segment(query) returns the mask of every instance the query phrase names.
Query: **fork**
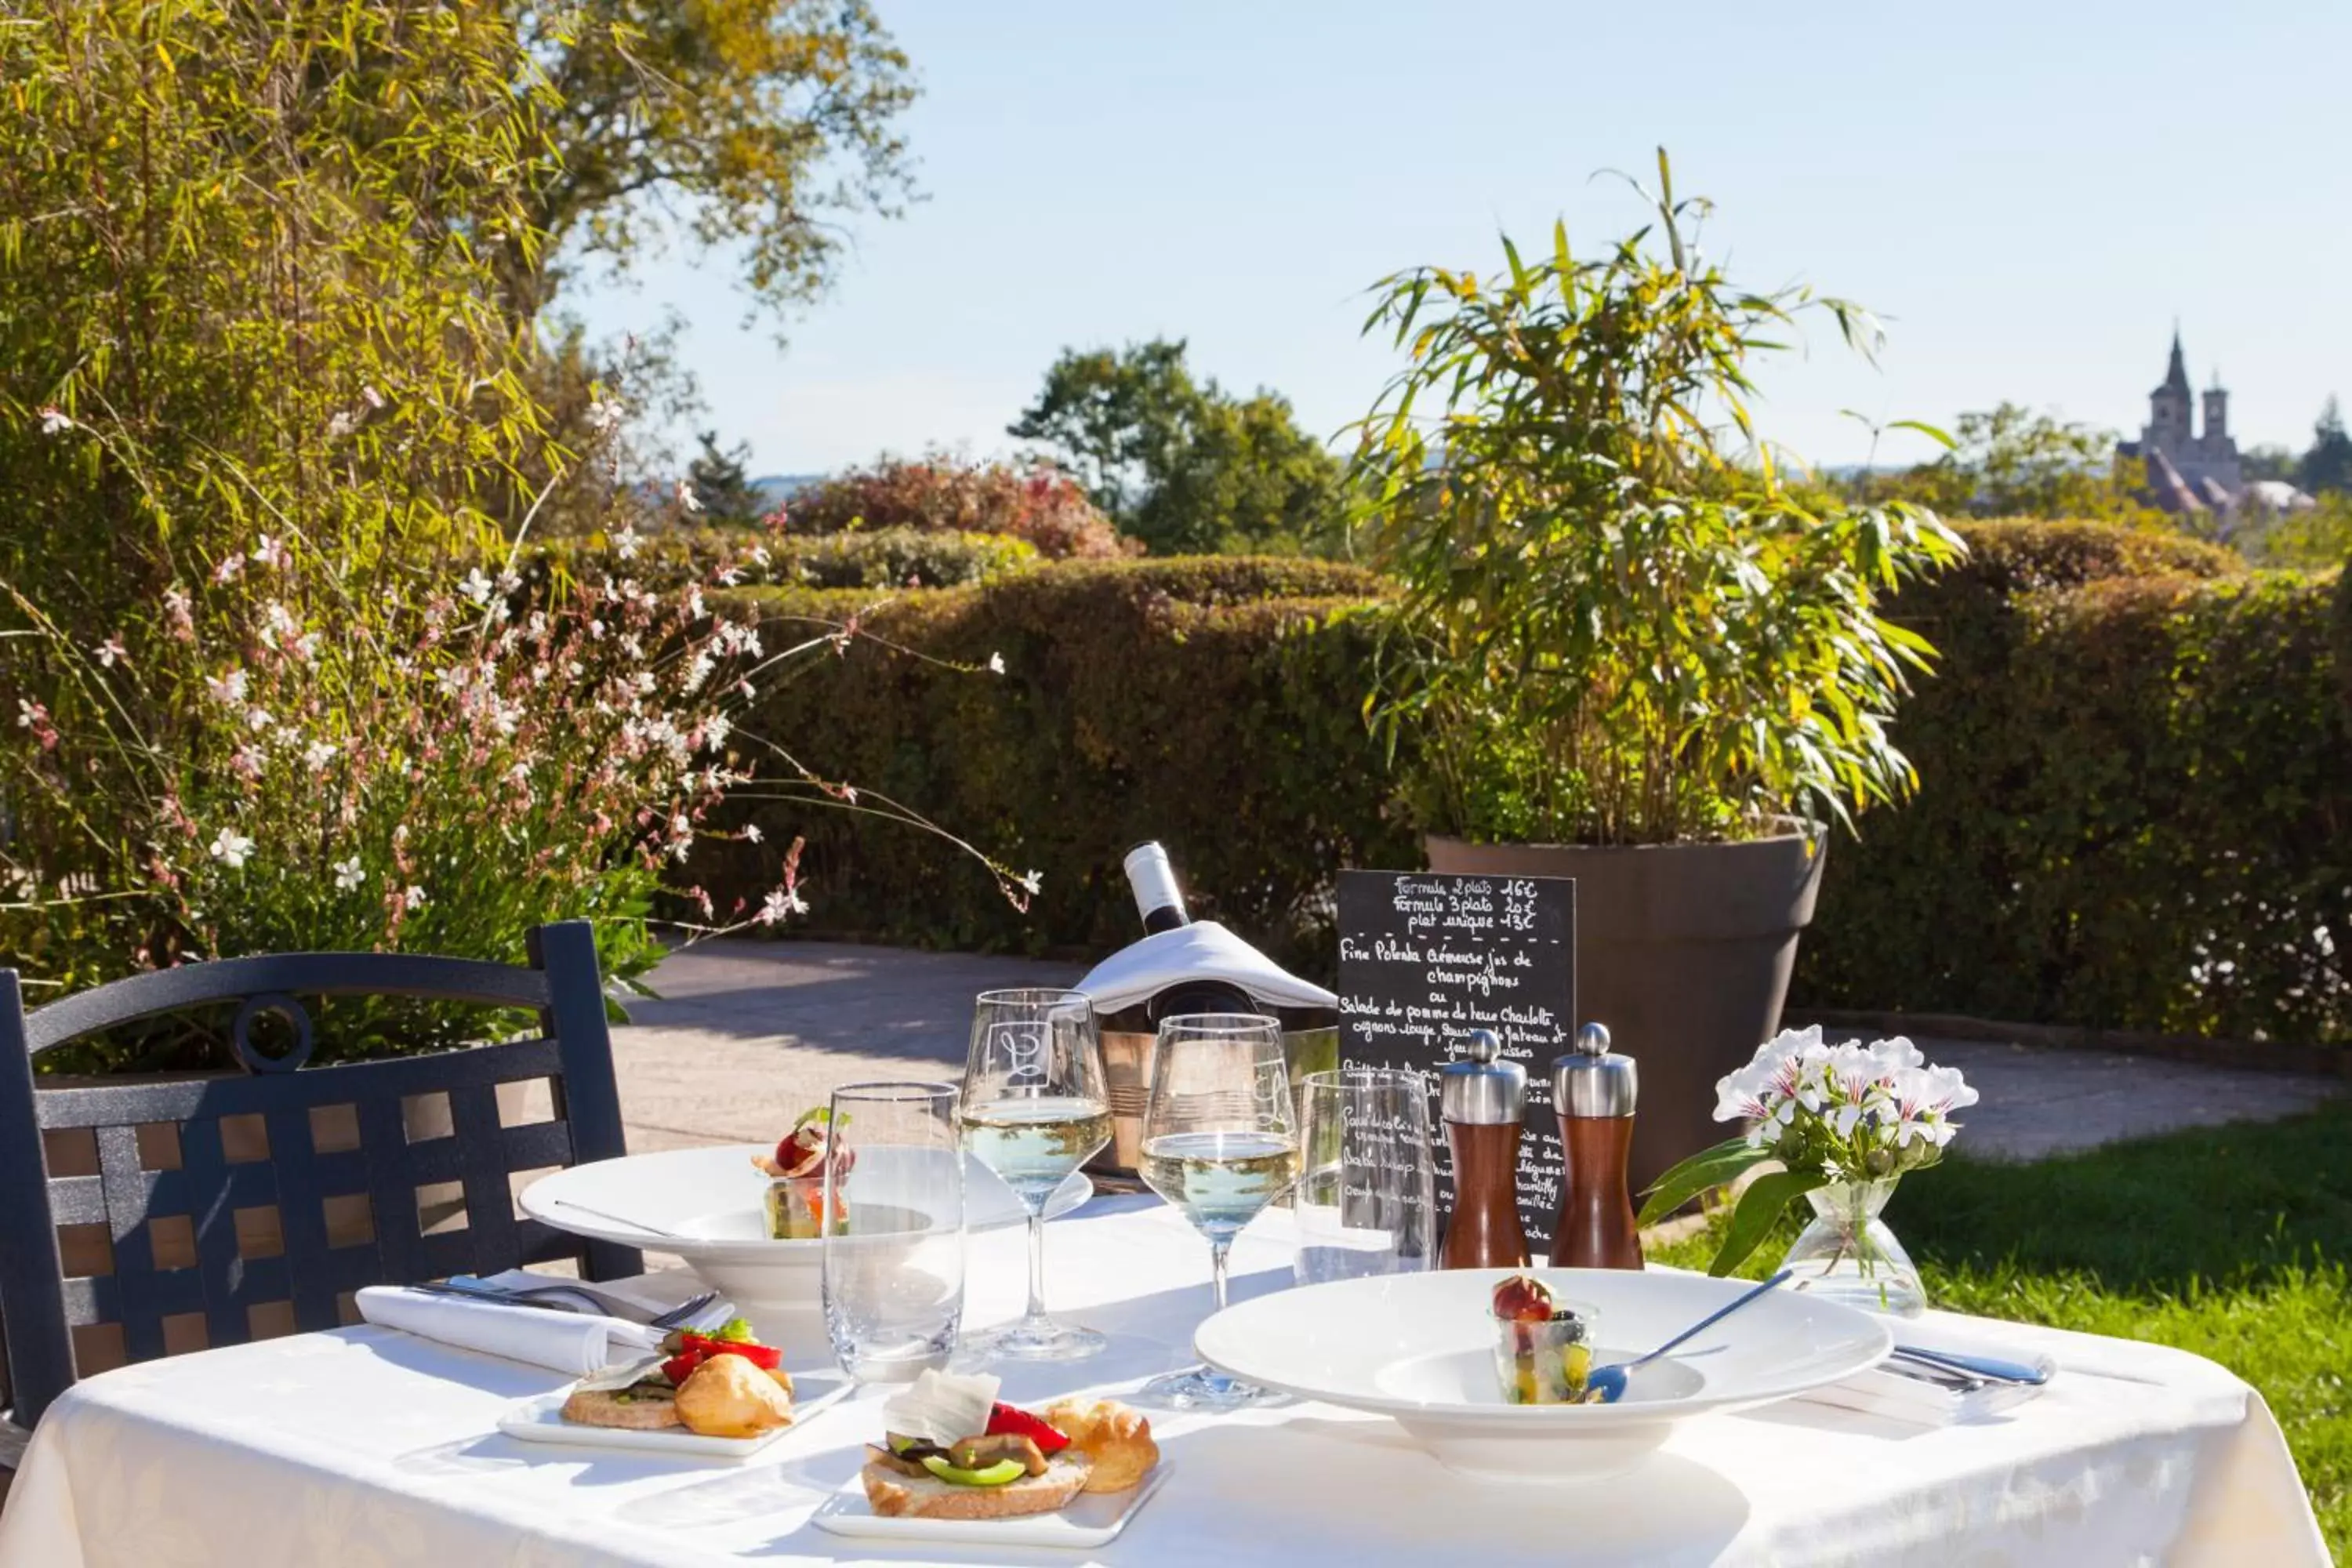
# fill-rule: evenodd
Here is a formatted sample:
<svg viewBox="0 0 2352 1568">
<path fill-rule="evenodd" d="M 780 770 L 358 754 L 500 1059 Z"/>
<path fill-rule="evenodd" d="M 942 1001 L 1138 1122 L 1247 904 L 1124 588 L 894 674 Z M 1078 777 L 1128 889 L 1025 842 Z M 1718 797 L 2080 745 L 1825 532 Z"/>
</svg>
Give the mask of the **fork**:
<svg viewBox="0 0 2352 1568">
<path fill-rule="evenodd" d="M 562 1284 L 525 1288 L 488 1285 L 478 1281 L 462 1285 L 453 1281 L 434 1281 L 414 1287 L 433 1293 L 505 1305 L 528 1306 L 557 1306 L 565 1302 L 584 1302 L 598 1315 L 623 1317 L 641 1308 L 581 1286 Z M 697 1318 L 719 1298 L 716 1291 L 704 1291 L 647 1320 L 647 1326 L 666 1330 L 678 1328 Z"/>
</svg>

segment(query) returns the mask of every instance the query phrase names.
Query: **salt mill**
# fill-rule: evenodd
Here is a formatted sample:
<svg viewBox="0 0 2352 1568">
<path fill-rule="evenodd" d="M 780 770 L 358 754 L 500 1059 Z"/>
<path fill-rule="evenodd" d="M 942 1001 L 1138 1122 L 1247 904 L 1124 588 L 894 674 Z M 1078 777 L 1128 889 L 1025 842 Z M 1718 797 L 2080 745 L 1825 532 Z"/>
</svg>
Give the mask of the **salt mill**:
<svg viewBox="0 0 2352 1568">
<path fill-rule="evenodd" d="M 1444 1243 L 1442 1261 L 1444 1268 L 1525 1267 L 1529 1259 L 1517 1202 L 1517 1171 L 1526 1095 L 1526 1068 L 1503 1058 L 1500 1037 L 1488 1029 L 1469 1032 L 1462 1057 L 1442 1068 L 1440 1098 L 1454 1173 L 1454 1206 Z"/>
<path fill-rule="evenodd" d="M 1629 1192 L 1628 1165 L 1636 1105 L 1636 1064 L 1631 1057 L 1612 1051 L 1608 1029 L 1595 1022 L 1580 1027 L 1570 1053 L 1555 1060 L 1551 1087 L 1564 1152 L 1561 1201 L 1549 1260 L 1553 1266 L 1637 1269 L 1643 1268 L 1635 1215 Z"/>
</svg>

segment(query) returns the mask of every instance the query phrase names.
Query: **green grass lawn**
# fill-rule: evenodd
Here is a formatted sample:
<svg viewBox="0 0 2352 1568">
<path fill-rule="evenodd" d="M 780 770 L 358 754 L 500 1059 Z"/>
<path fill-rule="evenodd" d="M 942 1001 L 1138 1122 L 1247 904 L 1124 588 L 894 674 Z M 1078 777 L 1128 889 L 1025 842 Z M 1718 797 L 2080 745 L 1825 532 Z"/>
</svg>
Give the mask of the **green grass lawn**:
<svg viewBox="0 0 2352 1568">
<path fill-rule="evenodd" d="M 2182 1347 L 2228 1366 L 2260 1389 L 2285 1431 L 2333 1552 L 2352 1562 L 2352 1405 L 2346 1381 L 2352 1365 L 2352 1294 L 2346 1268 L 2352 1256 L 2352 1103 L 2339 1103 L 2303 1119 L 2170 1134 L 2029 1165 L 1971 1162 L 1962 1155 L 1906 1180 L 1885 1216 L 1922 1268 L 1933 1304 L 1945 1309 Z M 1792 1210 L 1780 1237 L 1750 1258 L 1742 1275 L 1769 1274 L 1799 1225 Z M 1662 1261 L 1702 1268 L 1713 1250 L 1711 1237 L 1657 1249 Z"/>
</svg>

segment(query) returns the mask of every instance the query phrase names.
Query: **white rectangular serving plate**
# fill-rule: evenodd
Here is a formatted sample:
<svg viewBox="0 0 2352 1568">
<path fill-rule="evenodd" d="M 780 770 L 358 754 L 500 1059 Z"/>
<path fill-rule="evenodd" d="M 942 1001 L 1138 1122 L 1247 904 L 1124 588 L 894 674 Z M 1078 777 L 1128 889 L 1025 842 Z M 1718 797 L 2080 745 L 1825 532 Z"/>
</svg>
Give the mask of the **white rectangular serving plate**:
<svg viewBox="0 0 2352 1568">
<path fill-rule="evenodd" d="M 1115 1540 L 1166 1479 L 1171 1465 L 1163 1459 L 1135 1487 L 1120 1493 L 1084 1495 L 1057 1512 L 997 1520 L 959 1520 L 877 1516 L 871 1511 L 861 1479 L 855 1476 L 814 1511 L 813 1522 L 829 1532 L 847 1537 L 905 1542 L 950 1542 L 981 1545 L 1086 1549 L 1102 1546 Z"/>
<path fill-rule="evenodd" d="M 649 1455 L 740 1462 L 751 1458 L 779 1439 L 797 1430 L 851 1391 L 850 1380 L 837 1373 L 795 1372 L 793 1423 L 751 1439 L 703 1436 L 677 1427 L 651 1430 L 596 1426 L 564 1420 L 560 1410 L 572 1390 L 568 1387 L 514 1404 L 499 1419 L 499 1431 L 521 1441 L 553 1446 L 630 1450 Z"/>
</svg>

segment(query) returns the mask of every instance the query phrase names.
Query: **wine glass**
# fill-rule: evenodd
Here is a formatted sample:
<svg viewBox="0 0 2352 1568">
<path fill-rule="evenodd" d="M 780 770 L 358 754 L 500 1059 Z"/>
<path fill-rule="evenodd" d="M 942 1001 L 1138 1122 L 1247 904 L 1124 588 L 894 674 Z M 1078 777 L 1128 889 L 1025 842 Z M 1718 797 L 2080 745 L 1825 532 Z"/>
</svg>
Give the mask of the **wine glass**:
<svg viewBox="0 0 2352 1568">
<path fill-rule="evenodd" d="M 958 1087 L 943 1082 L 870 1082 L 842 1086 L 832 1094 L 823 1211 L 831 1218 L 822 1240 L 822 1302 L 828 1336 L 843 1370 L 862 1382 L 910 1381 L 927 1368 L 945 1368 L 955 1349 L 963 1300 L 965 1212 L 963 1156 L 957 1139 Z"/>
<path fill-rule="evenodd" d="M 1091 1000 L 1081 992 L 1055 989 L 1015 989 L 982 993 L 977 999 L 962 1091 L 961 1127 L 964 1149 L 1004 1181 L 1027 1209 L 1029 1238 L 1029 1283 L 1026 1312 L 1018 1321 L 966 1340 L 967 1348 L 982 1358 L 1024 1361 L 1067 1361 L 1096 1355 L 1107 1342 L 1100 1332 L 1051 1319 L 1044 1306 L 1044 1218 L 1048 1202 L 1063 1182 L 1109 1142 L 1112 1124 Z"/>
<path fill-rule="evenodd" d="M 1178 1209 L 1210 1242 L 1215 1307 L 1222 1311 L 1227 1303 L 1227 1256 L 1232 1240 L 1257 1214 L 1288 1192 L 1297 1178 L 1300 1154 L 1280 1026 L 1274 1018 L 1241 1014 L 1203 1014 L 1167 1017 L 1159 1025 L 1153 1081 L 1144 1120 L 1139 1173 L 1147 1184 Z M 1144 1397 L 1180 1408 L 1233 1409 L 1272 1396 L 1269 1390 L 1229 1377 L 1203 1365 L 1155 1379 L 1141 1391 Z"/>
<path fill-rule="evenodd" d="M 1436 1217 L 1427 1077 L 1415 1069 L 1352 1068 L 1310 1073 L 1301 1084 L 1303 1167 L 1294 1205 L 1301 1243 L 1294 1268 L 1299 1284 L 1432 1268 L 1437 1260 Z"/>
</svg>

